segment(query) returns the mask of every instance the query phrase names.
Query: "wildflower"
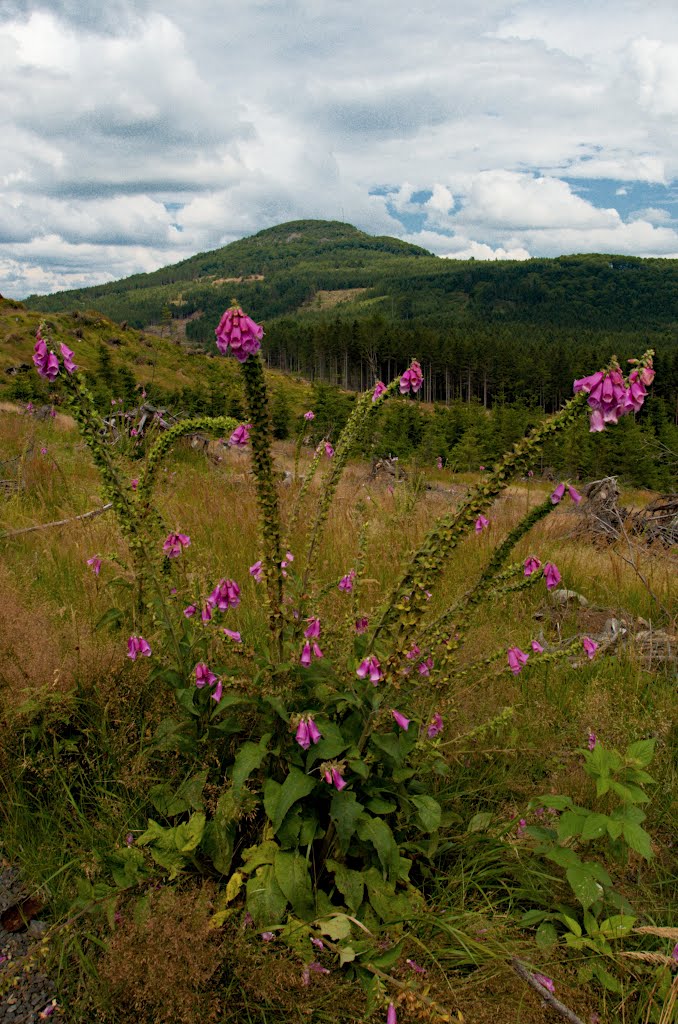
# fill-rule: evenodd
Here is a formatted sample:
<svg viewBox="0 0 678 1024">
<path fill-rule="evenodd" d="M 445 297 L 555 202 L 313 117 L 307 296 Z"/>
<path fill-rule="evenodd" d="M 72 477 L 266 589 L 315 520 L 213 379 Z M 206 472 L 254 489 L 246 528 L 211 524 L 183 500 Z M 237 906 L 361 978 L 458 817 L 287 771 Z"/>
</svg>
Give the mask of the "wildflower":
<svg viewBox="0 0 678 1024">
<path fill-rule="evenodd" d="M 443 468 L 443 461 L 442 457 L 439 456 L 436 461 L 437 466 L 438 470 L 442 470 Z"/>
<path fill-rule="evenodd" d="M 64 367 L 69 374 L 73 373 L 77 370 L 77 366 L 73 361 L 73 357 L 74 353 L 64 344 L 60 343 L 60 350 L 64 363 Z"/>
<path fill-rule="evenodd" d="M 254 924 L 254 920 L 252 916 L 249 911 L 246 911 L 243 917 L 242 924 L 243 929 L 250 927 Z"/>
<path fill-rule="evenodd" d="M 320 939 L 315 937 L 311 937 L 310 940 L 312 944 L 315 948 L 321 949 L 325 948 L 323 941 Z"/>
<path fill-rule="evenodd" d="M 372 403 L 376 402 L 386 390 L 386 386 L 381 381 L 377 381 L 374 390 L 372 397 Z"/>
<path fill-rule="evenodd" d="M 214 691 L 211 696 L 217 703 L 220 701 L 223 689 L 223 683 L 208 667 L 205 663 L 198 663 L 195 668 L 196 681 L 195 686 L 201 690 L 204 686 L 214 687 Z"/>
<path fill-rule="evenodd" d="M 186 547 L 190 546 L 190 537 L 179 533 L 170 533 L 165 540 L 163 544 L 163 550 L 168 558 L 174 558 L 179 556 Z"/>
<path fill-rule="evenodd" d="M 419 664 L 418 669 L 419 673 L 424 676 L 428 676 L 430 674 L 430 670 L 433 668 L 434 662 L 433 657 L 429 655 L 424 661 Z"/>
<path fill-rule="evenodd" d="M 489 520 L 485 516 L 481 514 L 476 520 L 475 525 L 475 530 L 476 534 L 480 534 L 485 528 L 489 526 Z"/>
<path fill-rule="evenodd" d="M 229 346 L 238 361 L 243 362 L 251 355 L 255 354 L 259 351 L 264 331 L 262 326 L 257 324 L 238 307 L 234 306 L 224 313 L 215 331 L 217 347 L 222 354 L 226 354 Z"/>
<path fill-rule="evenodd" d="M 412 660 L 418 656 L 422 652 L 416 643 L 405 653 L 405 659 Z"/>
<path fill-rule="evenodd" d="M 595 653 L 598 648 L 599 644 L 588 637 L 583 637 L 582 642 L 585 651 L 589 660 L 593 659 Z"/>
<path fill-rule="evenodd" d="M 267 931 L 260 934 L 263 941 L 268 942 L 272 941 L 275 937 L 274 932 Z"/>
<path fill-rule="evenodd" d="M 405 394 L 409 392 L 416 393 L 420 390 L 423 383 L 423 375 L 420 364 L 414 359 L 410 366 L 401 376 L 399 385 L 401 394 Z"/>
<path fill-rule="evenodd" d="M 304 987 L 308 987 L 310 983 L 310 972 L 308 967 L 303 967 L 301 977 L 301 982 Z"/>
<path fill-rule="evenodd" d="M 439 713 L 435 713 L 427 728 L 427 737 L 430 739 L 434 739 L 443 729 L 443 719 Z"/>
<path fill-rule="evenodd" d="M 294 561 L 294 555 L 289 551 L 287 551 L 285 557 L 280 564 L 283 569 L 287 567 L 288 564 Z"/>
<path fill-rule="evenodd" d="M 117 400 L 114 398 L 112 398 L 111 401 L 111 406 L 113 407 L 117 404 Z"/>
<path fill-rule="evenodd" d="M 229 439 L 228 444 L 231 446 L 241 449 L 247 447 L 250 437 L 251 424 L 241 424 L 234 430 Z"/>
<path fill-rule="evenodd" d="M 87 564 L 91 566 L 94 573 L 97 577 L 99 575 L 102 563 L 101 559 L 96 556 L 87 559 Z"/>
<path fill-rule="evenodd" d="M 33 403 L 29 401 L 26 405 L 25 410 L 29 415 L 33 413 L 34 409 Z"/>
<path fill-rule="evenodd" d="M 131 489 L 136 492 L 138 485 L 138 479 L 134 478 L 136 479 L 132 479 L 131 484 Z"/>
<path fill-rule="evenodd" d="M 311 421 L 315 418 L 315 414 L 312 410 L 308 410 L 308 411 L 304 413 L 304 417 L 303 418 L 307 421 Z"/>
<path fill-rule="evenodd" d="M 587 739 L 587 745 L 589 751 L 593 751 L 597 743 L 597 737 L 594 731 L 589 731 Z"/>
<path fill-rule="evenodd" d="M 311 642 L 307 641 L 303 646 L 300 658 L 300 664 L 304 667 L 309 667 L 312 659 L 311 655 L 319 659 L 324 656 L 322 651 L 319 646 L 315 641 Z"/>
<path fill-rule="evenodd" d="M 57 1007 L 57 1000 L 53 999 L 50 1003 L 49 1002 L 41 1012 L 37 1015 L 41 1019 L 46 1019 L 52 1015 Z"/>
<path fill-rule="evenodd" d="M 518 675 L 530 656 L 524 652 L 519 647 L 515 646 L 508 649 L 508 663 L 511 670 L 514 675 Z"/>
<path fill-rule="evenodd" d="M 249 569 L 249 573 L 257 583 L 261 582 L 263 578 L 262 561 L 260 560 L 251 565 Z"/>
<path fill-rule="evenodd" d="M 134 837 L 132 833 L 128 832 L 125 838 L 125 842 L 127 847 L 131 847 L 134 843 Z"/>
<path fill-rule="evenodd" d="M 319 617 L 315 616 L 304 620 L 309 623 L 307 628 L 304 633 L 304 635 L 307 639 L 318 638 L 320 635 L 320 621 Z"/>
<path fill-rule="evenodd" d="M 236 643 L 241 643 L 241 633 L 238 631 L 231 630 L 227 628 L 224 628 L 223 631 L 226 636 L 231 640 Z"/>
<path fill-rule="evenodd" d="M 565 489 L 565 484 L 560 482 L 551 495 L 551 501 L 554 505 L 560 502 L 564 495 Z"/>
<path fill-rule="evenodd" d="M 46 446 L 42 446 L 44 447 L 41 447 L 40 451 L 42 455 L 46 455 L 48 450 Z"/>
<path fill-rule="evenodd" d="M 375 687 L 379 681 L 384 678 L 379 661 L 373 654 L 363 660 L 357 668 L 356 673 L 359 678 L 365 678 L 367 675 Z"/>
<path fill-rule="evenodd" d="M 407 718 L 399 712 L 392 708 L 392 714 L 398 726 L 405 731 L 407 731 L 411 720 Z"/>
<path fill-rule="evenodd" d="M 367 617 L 361 617 L 355 621 L 355 632 L 359 635 L 365 633 L 368 627 L 369 621 Z"/>
<path fill-rule="evenodd" d="M 130 436 L 134 437 L 138 436 L 138 432 L 136 428 L 131 428 L 130 432 Z"/>
<path fill-rule="evenodd" d="M 386 1024 L 397 1024 L 397 1019 L 395 1007 L 393 1003 L 391 1002 L 388 1007 Z"/>
<path fill-rule="evenodd" d="M 142 655 L 147 657 L 151 655 L 151 649 L 144 637 L 130 636 L 128 640 L 128 656 L 132 661 L 136 660 L 137 656 Z"/>
<path fill-rule="evenodd" d="M 346 787 L 346 783 L 341 773 L 340 768 L 342 766 L 330 763 L 326 763 L 320 767 L 325 781 L 329 785 L 333 785 L 339 791 Z"/>
<path fill-rule="evenodd" d="M 516 833 L 518 837 L 521 837 L 525 831 L 527 826 L 527 822 L 525 818 L 521 818 L 516 828 Z"/>
<path fill-rule="evenodd" d="M 579 504 L 581 502 L 582 498 L 581 494 L 579 493 L 573 485 L 569 484 L 567 486 L 568 493 L 571 499 L 575 504 Z"/>
<path fill-rule="evenodd" d="M 332 458 L 335 454 L 334 449 L 329 442 L 324 442 L 324 447 L 325 453 L 328 458 Z"/>
<path fill-rule="evenodd" d="M 312 971 L 319 974 L 329 974 L 330 970 L 322 965 L 317 961 L 309 964 L 308 967 L 309 971 Z"/>
<path fill-rule="evenodd" d="M 203 623 L 211 622 L 212 616 L 212 608 L 208 600 L 204 602 L 201 612 L 201 618 Z"/>
<path fill-rule="evenodd" d="M 349 573 L 343 576 L 338 585 L 338 588 L 344 592 L 349 593 L 353 591 L 353 584 L 356 577 L 356 572 L 352 569 Z"/>
<path fill-rule="evenodd" d="M 677 962 L 678 962 L 678 944 L 676 944 L 673 949 L 671 955 L 672 959 Z"/>
<path fill-rule="evenodd" d="M 532 640 L 531 643 L 532 650 L 536 653 L 543 653 L 544 648 L 538 640 Z"/>
<path fill-rule="evenodd" d="M 317 744 L 322 737 L 321 733 L 314 721 L 313 717 L 309 715 L 302 715 L 298 724 L 295 737 L 296 742 L 305 750 L 309 749 L 311 743 Z"/>
<path fill-rule="evenodd" d="M 229 579 L 221 579 L 213 591 L 207 599 L 210 605 L 221 611 L 226 611 L 231 607 L 236 607 L 240 602 L 240 589 L 234 581 Z"/>
<path fill-rule="evenodd" d="M 183 609 L 183 613 L 186 618 L 190 618 L 195 615 L 197 609 L 194 604 L 190 604 L 190 605 Z"/>
<path fill-rule="evenodd" d="M 552 979 L 542 974 L 538 973 L 534 973 L 533 977 L 535 981 L 550 992 L 555 994 L 555 987 L 554 983 Z"/>
<path fill-rule="evenodd" d="M 558 586 L 562 577 L 554 563 L 547 562 L 544 567 L 544 577 L 546 581 L 546 586 L 549 591 Z"/>
<path fill-rule="evenodd" d="M 527 473 L 528 478 L 532 478 L 534 476 L 534 472 L 531 468 Z"/>
<path fill-rule="evenodd" d="M 405 962 L 415 973 L 420 974 L 425 974 L 426 970 L 415 962 L 413 959 L 408 958 Z"/>
</svg>

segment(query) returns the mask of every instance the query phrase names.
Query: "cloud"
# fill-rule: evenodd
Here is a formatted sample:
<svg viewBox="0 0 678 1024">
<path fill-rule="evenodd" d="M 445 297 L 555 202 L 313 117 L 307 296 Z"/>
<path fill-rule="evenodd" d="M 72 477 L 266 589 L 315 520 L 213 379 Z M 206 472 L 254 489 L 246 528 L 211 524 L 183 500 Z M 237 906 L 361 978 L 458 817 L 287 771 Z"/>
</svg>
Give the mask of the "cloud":
<svg viewBox="0 0 678 1024">
<path fill-rule="evenodd" d="M 678 30 L 672 0 L 641 5 L 635 0 L 483 0 L 471 6 L 376 0 L 357 11 L 347 0 L 259 0 L 251 4 L 197 0 L 3 0 L 0 9 L 0 291 L 47 289 L 166 264 L 288 219 L 311 217 L 346 220 L 374 233 L 399 235 L 452 257 L 515 258 L 566 251 L 613 250 L 661 254 L 677 251 L 673 222 L 661 213 L 678 173 L 678 133 L 671 130 L 678 108 Z M 577 194 L 565 180 L 612 180 L 608 200 L 593 202 Z M 615 202 L 632 189 L 635 214 Z M 48 238 L 49 262 L 40 256 Z"/>
</svg>

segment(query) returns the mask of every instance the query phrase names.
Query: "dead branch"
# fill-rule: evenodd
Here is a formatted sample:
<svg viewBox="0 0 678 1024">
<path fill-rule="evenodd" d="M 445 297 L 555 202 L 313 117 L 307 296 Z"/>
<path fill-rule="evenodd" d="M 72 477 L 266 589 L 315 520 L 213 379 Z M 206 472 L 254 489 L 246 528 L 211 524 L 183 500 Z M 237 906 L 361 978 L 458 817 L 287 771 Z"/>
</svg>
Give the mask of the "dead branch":
<svg viewBox="0 0 678 1024">
<path fill-rule="evenodd" d="M 3 540 L 32 532 L 46 529 L 57 526 L 62 526 L 77 521 L 81 521 L 95 517 L 112 508 L 112 503 L 107 503 L 99 508 L 80 515 L 69 518 L 42 524 L 32 526 L 0 534 L 0 540 Z"/>
<path fill-rule="evenodd" d="M 511 959 L 511 965 L 514 971 L 531 987 L 538 993 L 544 1002 L 572 1024 L 584 1024 L 584 1022 L 571 1010 L 556 998 L 549 990 L 539 983 L 531 971 L 516 959 Z"/>
</svg>

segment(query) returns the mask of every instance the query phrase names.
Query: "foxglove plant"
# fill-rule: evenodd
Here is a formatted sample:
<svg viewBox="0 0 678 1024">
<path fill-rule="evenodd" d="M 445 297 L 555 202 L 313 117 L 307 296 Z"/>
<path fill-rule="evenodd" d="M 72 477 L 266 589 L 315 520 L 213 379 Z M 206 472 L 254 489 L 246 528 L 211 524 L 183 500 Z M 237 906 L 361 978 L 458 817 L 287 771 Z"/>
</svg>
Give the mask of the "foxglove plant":
<svg viewBox="0 0 678 1024">
<path fill-rule="evenodd" d="M 320 441 L 300 493 L 307 498 L 309 481 L 325 459 L 325 484 L 310 524 L 305 552 L 283 545 L 278 494 L 271 452 L 272 436 L 260 346 L 264 330 L 235 304 L 222 317 L 216 332 L 218 351 L 233 354 L 241 366 L 247 404 L 247 425 L 223 417 L 183 420 L 164 433 L 147 454 L 136 492 L 131 491 L 98 436 L 98 419 L 69 350 L 62 349 L 64 383 L 135 560 L 134 567 L 152 591 L 152 645 L 138 631 L 127 641 L 130 660 L 144 656 L 157 665 L 154 676 L 175 688 L 176 708 L 156 729 L 155 750 L 201 761 L 188 799 L 156 800 L 167 826 L 154 821 L 134 845 L 134 853 L 147 848 L 155 862 L 171 872 L 198 867 L 230 879 L 236 895 L 241 885 L 247 911 L 260 934 L 283 937 L 284 928 L 318 930 L 324 918 L 360 919 L 363 902 L 380 918 L 404 920 L 417 911 L 403 874 L 404 852 L 412 840 L 437 835 L 442 808 L 422 780 L 444 764 L 439 739 L 447 713 L 439 685 L 479 674 L 498 657 L 494 652 L 459 670 L 453 664 L 474 610 L 484 601 L 544 582 L 552 590 L 561 581 L 557 566 L 531 555 L 526 560 L 509 561 L 516 544 L 555 507 L 551 497 L 531 509 L 490 554 L 486 565 L 454 607 L 432 615 L 434 590 L 454 548 L 469 534 L 486 530 L 490 505 L 514 475 L 533 461 L 543 441 L 575 420 L 587 403 L 621 402 L 618 379 L 586 381 L 562 411 L 517 443 L 459 507 L 439 518 L 396 581 L 380 610 L 358 607 L 365 547 L 363 529 L 354 569 L 323 587 L 316 584 L 324 529 L 341 476 L 371 417 L 395 394 L 418 394 L 424 379 L 417 361 L 387 386 L 381 382 L 356 401 L 338 442 Z M 178 439 L 198 430 L 230 437 L 232 446 L 249 445 L 260 519 L 259 545 L 248 573 L 261 589 L 243 587 L 224 575 L 208 594 L 191 581 L 173 602 L 161 569 L 174 573 L 190 538 L 167 530 L 150 500 L 160 465 Z M 252 655 L 247 630 L 225 628 L 222 618 L 264 589 L 269 638 Z M 561 655 L 532 640 L 530 656 L 516 645 L 499 653 L 513 674 Z M 651 373 L 651 356 L 645 356 L 624 384 L 624 411 L 640 403 Z M 56 378 L 60 362 L 41 334 L 33 357 L 39 373 Z M 341 605 L 347 636 L 342 643 L 324 615 L 323 598 Z M 197 809 L 209 776 L 210 814 Z M 567 486 L 574 501 L 571 485 L 560 484 L 554 493 L 560 502 Z"/>
</svg>

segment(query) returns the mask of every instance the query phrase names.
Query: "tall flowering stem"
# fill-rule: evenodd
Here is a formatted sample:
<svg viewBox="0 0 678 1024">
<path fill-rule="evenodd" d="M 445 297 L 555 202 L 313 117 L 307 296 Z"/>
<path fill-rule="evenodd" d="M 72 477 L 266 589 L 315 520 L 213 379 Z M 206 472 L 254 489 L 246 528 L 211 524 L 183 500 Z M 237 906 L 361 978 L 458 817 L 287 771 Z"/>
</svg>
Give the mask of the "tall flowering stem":
<svg viewBox="0 0 678 1024">
<path fill-rule="evenodd" d="M 446 640 L 449 624 L 455 622 L 455 632 L 461 633 L 467 624 L 474 609 L 489 591 L 493 591 L 493 596 L 515 590 L 520 590 L 535 583 L 543 574 L 536 571 L 513 586 L 509 583 L 523 568 L 523 563 L 516 563 L 504 571 L 500 571 L 516 544 L 540 521 L 553 511 L 554 507 L 549 497 L 530 510 L 508 534 L 504 540 L 495 550 L 490 560 L 472 588 L 467 591 L 457 603 L 446 611 L 417 637 L 417 643 L 424 639 L 427 644 L 446 643 L 443 659 L 449 662 L 451 654 L 461 645 L 461 638 Z"/>
<path fill-rule="evenodd" d="M 217 436 L 232 432 L 238 424 L 236 420 L 230 417 L 200 417 L 181 421 L 163 433 L 148 452 L 144 470 L 139 480 L 137 491 L 138 501 L 145 510 L 150 509 L 150 496 L 160 468 L 164 459 L 170 452 L 178 440 L 182 438 L 198 432 L 208 433 Z"/>
<path fill-rule="evenodd" d="M 341 434 L 331 461 L 331 467 L 309 537 L 303 581 L 303 591 L 307 590 L 314 565 L 314 560 L 323 529 L 328 517 L 332 502 L 342 475 L 350 457 L 359 439 L 361 431 L 368 418 L 390 397 L 395 393 L 399 385 L 400 378 L 396 378 L 376 396 L 371 392 L 367 392 L 358 399 Z"/>
<path fill-rule="evenodd" d="M 283 589 L 281 525 L 278 496 L 275 482 L 273 462 L 271 451 L 272 433 L 267 394 L 261 357 L 256 353 L 242 363 L 242 368 L 248 412 L 248 418 L 252 425 L 250 436 L 253 468 L 255 477 L 262 532 L 262 568 L 267 590 L 269 625 L 271 630 L 274 652 L 280 661 L 283 655 L 282 639 L 283 623 L 282 607 Z"/>
<path fill-rule="evenodd" d="M 496 497 L 507 485 L 511 477 L 517 470 L 526 466 L 547 439 L 576 420 L 585 404 L 585 399 L 580 392 L 553 418 L 539 425 L 526 437 L 517 442 L 492 473 L 478 486 L 473 494 L 455 511 L 442 517 L 436 522 L 389 595 L 373 634 L 372 643 L 384 632 L 396 634 L 399 649 L 404 650 L 408 647 L 427 606 L 427 594 L 440 576 L 452 551 L 469 531 L 473 529 L 478 515 L 488 509 Z"/>
</svg>

